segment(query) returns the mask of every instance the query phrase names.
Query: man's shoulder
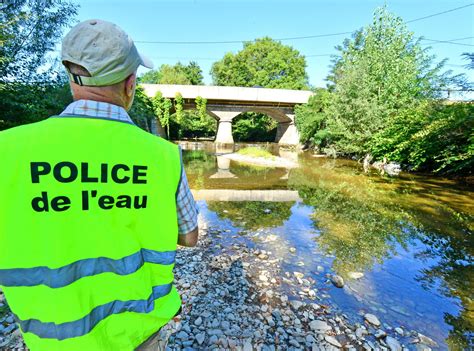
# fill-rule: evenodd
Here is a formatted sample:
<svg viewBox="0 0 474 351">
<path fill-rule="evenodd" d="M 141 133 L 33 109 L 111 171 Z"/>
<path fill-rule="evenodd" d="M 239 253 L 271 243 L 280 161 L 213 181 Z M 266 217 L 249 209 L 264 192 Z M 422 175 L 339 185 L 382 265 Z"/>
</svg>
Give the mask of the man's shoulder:
<svg viewBox="0 0 474 351">
<path fill-rule="evenodd" d="M 10 128 L 2 131 L 0 131 L 0 141 L 4 141 L 9 140 L 13 138 L 17 139 L 23 136 L 27 137 L 32 133 L 39 127 L 44 125 L 45 120 L 41 120 L 43 121 L 39 121 Z"/>
</svg>

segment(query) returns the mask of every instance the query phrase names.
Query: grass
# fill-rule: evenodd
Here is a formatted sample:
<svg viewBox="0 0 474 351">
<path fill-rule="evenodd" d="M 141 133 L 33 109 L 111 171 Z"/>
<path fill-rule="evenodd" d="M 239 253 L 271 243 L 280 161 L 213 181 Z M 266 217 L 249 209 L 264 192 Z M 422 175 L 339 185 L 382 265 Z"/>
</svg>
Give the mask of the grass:
<svg viewBox="0 0 474 351">
<path fill-rule="evenodd" d="M 261 149 L 257 147 L 249 147 L 241 149 L 236 153 L 243 155 L 253 157 L 259 157 L 267 159 L 274 159 L 274 155 L 273 155 L 269 152 L 263 149 Z"/>
</svg>

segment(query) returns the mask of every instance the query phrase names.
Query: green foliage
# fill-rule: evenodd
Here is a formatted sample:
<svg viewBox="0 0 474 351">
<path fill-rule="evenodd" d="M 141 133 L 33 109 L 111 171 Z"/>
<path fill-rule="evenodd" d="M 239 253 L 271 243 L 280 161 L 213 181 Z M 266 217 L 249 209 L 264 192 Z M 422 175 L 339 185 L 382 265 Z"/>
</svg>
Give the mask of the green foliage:
<svg viewBox="0 0 474 351">
<path fill-rule="evenodd" d="M 176 93 L 174 103 L 176 116 L 176 120 L 179 124 L 182 120 L 184 115 L 183 111 L 184 107 L 184 103 L 182 95 L 180 93 Z"/>
<path fill-rule="evenodd" d="M 182 117 L 178 123 L 177 113 L 171 115 L 170 124 L 170 135 L 171 139 L 190 138 L 208 138 L 213 136 L 216 134 L 217 124 L 216 120 L 208 115 L 200 116 L 196 110 L 185 110 Z"/>
<path fill-rule="evenodd" d="M 51 115 L 60 113 L 72 99 L 65 76 L 58 73 L 57 63 L 49 59 L 47 54 L 53 50 L 63 31 L 74 19 L 78 7 L 68 1 L 54 0 L 19 0 L 5 2 L 0 12 L 0 130 L 41 120 Z"/>
<path fill-rule="evenodd" d="M 152 120 L 156 118 L 152 99 L 147 96 L 144 91 L 142 87 L 138 86 L 137 87 L 133 104 L 130 110 L 128 113 L 134 122 L 143 129 L 147 131 L 151 131 Z"/>
<path fill-rule="evenodd" d="M 330 132 L 334 135 L 337 149 L 342 153 L 362 155 L 368 151 L 368 146 L 373 134 L 383 128 L 393 116 L 402 111 L 414 108 L 423 100 L 437 97 L 437 90 L 446 83 L 439 74 L 440 66 L 431 69 L 432 57 L 428 56 L 400 18 L 388 12 L 384 6 L 376 10 L 372 24 L 354 34 L 353 40 L 346 40 L 340 49 L 341 55 L 335 62 L 330 79 L 334 85 L 333 99 L 330 109 L 331 118 L 328 122 Z"/>
<path fill-rule="evenodd" d="M 275 88 L 298 89 L 308 89 L 308 78 L 306 72 L 306 60 L 298 51 L 289 46 L 283 44 L 268 37 L 264 37 L 251 42 L 244 43 L 243 49 L 235 54 L 228 52 L 221 60 L 214 63 L 211 70 L 211 74 L 215 85 L 232 86 L 256 87 Z"/>
<path fill-rule="evenodd" d="M 346 39 L 339 49 L 341 53 L 336 59 L 328 79 L 330 83 L 328 91 L 320 90 L 311 98 L 308 104 L 296 108 L 296 123 L 300 133 L 302 142 L 330 150 L 335 154 L 362 156 L 370 152 L 379 160 L 385 157 L 391 161 L 397 161 L 415 170 L 431 170 L 437 172 L 469 172 L 473 164 L 473 114 L 471 105 L 451 105 L 436 103 L 440 98 L 440 90 L 463 80 L 458 76 L 453 77 L 441 72 L 443 64 L 434 64 L 434 59 L 419 43 L 400 18 L 388 12 L 383 6 L 376 10 L 372 24 L 354 33 L 352 39 Z"/>
<path fill-rule="evenodd" d="M 191 62 L 187 65 L 183 65 L 179 61 L 176 65 L 170 65 L 164 64 L 160 66 L 158 70 L 152 70 L 145 72 L 139 79 L 139 83 L 164 84 L 196 85 L 203 85 L 203 80 L 202 71 L 196 62 Z"/>
<path fill-rule="evenodd" d="M 447 105 L 426 103 L 420 105 L 415 109 L 408 110 L 393 117 L 384 129 L 374 134 L 370 146 L 371 152 L 378 158 L 386 157 L 392 160 L 411 165 L 413 170 L 434 170 L 434 172 L 450 173 L 457 172 L 468 172 L 474 168 L 474 105 L 466 103 L 459 103 Z"/>
<path fill-rule="evenodd" d="M 275 140 L 276 134 L 277 122 L 270 117 L 264 114 L 252 112 L 245 112 L 234 118 L 233 123 L 232 132 L 234 140 L 241 142 L 244 141 L 263 141 L 272 142 Z"/>
<path fill-rule="evenodd" d="M 68 1 L 58 0 L 17 0 L 15 1 L 6 1 L 0 12 L 0 64 L 0 83 L 4 84 L 11 81 L 27 83 L 34 81 L 48 82 L 56 75 L 53 71 L 38 72 L 38 67 L 51 66 L 51 62 L 46 55 L 53 50 L 56 43 L 60 38 L 65 27 L 72 23 L 77 12 L 77 6 Z"/>
<path fill-rule="evenodd" d="M 202 120 L 206 119 L 207 115 L 207 101 L 206 99 L 199 96 L 197 96 L 195 100 L 196 108 L 197 112 L 201 119 Z"/>
<path fill-rule="evenodd" d="M 318 147 L 325 146 L 328 142 L 329 134 L 326 128 L 327 126 L 327 110 L 330 104 L 331 94 L 325 89 L 318 88 L 313 96 L 311 96 L 307 104 L 301 105 L 297 105 L 295 108 L 295 120 L 297 128 L 300 134 L 300 140 L 302 143 L 314 145 Z"/>
<path fill-rule="evenodd" d="M 247 147 L 242 149 L 241 149 L 236 153 L 243 155 L 254 157 L 260 157 L 269 159 L 273 159 L 274 157 L 275 156 L 268 151 L 261 148 L 255 147 Z"/>
<path fill-rule="evenodd" d="M 172 106 L 171 100 L 162 96 L 162 93 L 158 91 L 152 99 L 152 104 L 154 113 L 159 122 L 163 128 L 166 128 L 167 135 L 168 139 L 170 135 L 169 129 L 170 117 L 170 113 Z"/>
</svg>

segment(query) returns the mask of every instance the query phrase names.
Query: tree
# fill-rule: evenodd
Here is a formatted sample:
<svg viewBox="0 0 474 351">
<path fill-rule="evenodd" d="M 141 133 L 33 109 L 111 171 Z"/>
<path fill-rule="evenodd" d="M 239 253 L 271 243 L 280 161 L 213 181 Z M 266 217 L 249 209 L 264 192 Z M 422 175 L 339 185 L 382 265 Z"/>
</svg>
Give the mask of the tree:
<svg viewBox="0 0 474 351">
<path fill-rule="evenodd" d="M 11 81 L 20 82 L 43 81 L 54 72 L 48 71 L 41 73 L 37 69 L 51 63 L 46 55 L 53 50 L 56 43 L 60 38 L 64 29 L 73 21 L 77 11 L 77 6 L 68 1 L 58 0 L 18 0 L 5 2 L 0 11 L 0 38 L 1 42 L 0 49 L 0 82 L 4 84 Z"/>
<path fill-rule="evenodd" d="M 133 104 L 130 110 L 128 113 L 134 122 L 143 129 L 149 132 L 151 131 L 152 121 L 156 118 L 152 99 L 146 95 L 142 87 L 137 86 Z"/>
<path fill-rule="evenodd" d="M 382 130 L 392 117 L 401 111 L 411 109 L 424 100 L 440 96 L 438 91 L 448 83 L 440 73 L 442 64 L 433 66 L 433 57 L 428 55 L 400 18 L 388 12 L 386 7 L 376 9 L 372 24 L 355 33 L 351 40 L 346 40 L 340 50 L 341 54 L 335 61 L 329 80 L 334 91 L 331 111 L 330 130 L 336 138 L 336 145 L 343 154 L 363 154 L 369 150 L 369 144 L 373 135 Z"/>
<path fill-rule="evenodd" d="M 77 11 L 77 6 L 68 1 L 58 0 L 18 0 L 5 2 L 0 11 L 0 130 L 23 124 L 37 121 L 60 112 L 72 99 L 65 74 L 61 74 L 56 61 L 47 57 L 61 36 L 64 29 L 73 21 Z"/>
<path fill-rule="evenodd" d="M 308 78 L 306 72 L 306 60 L 298 51 L 289 46 L 283 44 L 268 37 L 264 37 L 251 42 L 244 43 L 243 49 L 235 54 L 229 52 L 220 60 L 214 63 L 211 69 L 211 74 L 215 85 L 274 88 L 295 89 L 308 89 Z"/>
<path fill-rule="evenodd" d="M 158 70 L 151 70 L 142 75 L 139 79 L 140 83 L 163 84 L 197 85 L 203 84 L 203 79 L 202 72 L 199 66 L 196 62 L 191 62 L 187 65 L 184 65 L 179 62 L 177 64 L 173 65 L 164 64 L 160 66 Z"/>
</svg>

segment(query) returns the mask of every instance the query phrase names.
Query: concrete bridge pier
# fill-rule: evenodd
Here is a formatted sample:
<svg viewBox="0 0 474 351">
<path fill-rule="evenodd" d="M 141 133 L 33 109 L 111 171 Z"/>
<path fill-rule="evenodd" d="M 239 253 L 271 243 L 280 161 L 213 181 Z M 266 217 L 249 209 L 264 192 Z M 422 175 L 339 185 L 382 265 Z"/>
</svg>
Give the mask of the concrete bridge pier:
<svg viewBox="0 0 474 351">
<path fill-rule="evenodd" d="M 218 125 L 216 137 L 215 142 L 218 143 L 229 144 L 233 144 L 234 142 L 232 134 L 232 122 L 233 118 L 240 114 L 242 111 L 230 111 L 214 110 L 215 109 L 208 111 L 211 115 L 215 116 L 218 120 Z"/>
<path fill-rule="evenodd" d="M 291 120 L 287 121 L 283 121 L 278 123 L 276 136 L 275 141 L 276 142 L 283 145 L 297 145 L 299 142 L 299 133 L 294 122 L 294 114 L 287 114 L 287 117 Z"/>
</svg>

